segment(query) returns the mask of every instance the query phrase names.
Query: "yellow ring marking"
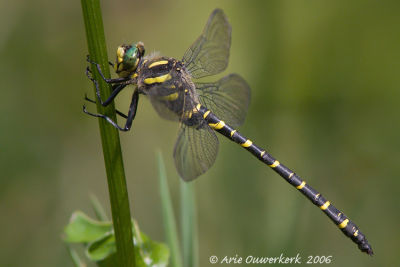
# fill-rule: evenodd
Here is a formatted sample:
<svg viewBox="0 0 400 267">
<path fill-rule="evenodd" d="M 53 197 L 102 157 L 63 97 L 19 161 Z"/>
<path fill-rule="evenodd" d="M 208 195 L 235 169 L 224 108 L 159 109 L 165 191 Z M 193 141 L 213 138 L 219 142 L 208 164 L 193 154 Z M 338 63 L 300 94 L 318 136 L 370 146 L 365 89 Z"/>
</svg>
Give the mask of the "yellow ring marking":
<svg viewBox="0 0 400 267">
<path fill-rule="evenodd" d="M 201 104 L 197 104 L 196 109 L 199 110 L 200 110 L 201 106 Z"/>
<path fill-rule="evenodd" d="M 306 183 L 304 180 L 300 185 L 296 187 L 297 189 L 301 190 L 303 188 L 305 188 L 303 187 L 307 184 Z"/>
<path fill-rule="evenodd" d="M 328 201 L 326 202 L 321 206 L 320 207 L 321 210 L 325 210 L 330 206 L 330 202 Z"/>
<path fill-rule="evenodd" d="M 160 60 L 162 61 L 158 61 L 154 62 L 147 67 L 150 68 L 160 65 L 164 65 L 169 63 L 168 62 L 167 60 Z"/>
<path fill-rule="evenodd" d="M 262 158 L 265 153 L 265 151 L 262 151 L 260 155 Z"/>
<path fill-rule="evenodd" d="M 280 166 L 280 162 L 276 160 L 272 163 L 274 164 L 268 165 L 268 166 L 272 168 L 274 168 L 278 166 L 279 164 Z"/>
<path fill-rule="evenodd" d="M 203 117 L 204 119 L 209 115 L 210 111 L 208 109 L 208 111 L 204 113 Z"/>
<path fill-rule="evenodd" d="M 217 122 L 219 123 L 212 124 L 214 123 L 209 123 L 209 126 L 214 129 L 217 130 L 221 129 L 225 126 L 225 122 L 221 120 L 222 121 Z"/>
<path fill-rule="evenodd" d="M 246 139 L 246 142 L 241 144 L 241 146 L 246 148 L 251 146 L 252 145 L 252 141 L 248 139 L 247 141 Z"/>
<path fill-rule="evenodd" d="M 144 83 L 146 84 L 161 83 L 171 79 L 172 78 L 170 74 L 169 73 L 161 76 L 150 78 L 148 78 L 144 79 Z"/>
<path fill-rule="evenodd" d="M 236 131 L 237 130 L 233 130 L 232 132 L 231 130 L 230 136 L 233 137 L 233 136 Z"/>
<path fill-rule="evenodd" d="M 290 180 L 294 174 L 295 173 L 290 173 L 289 178 Z"/>
<path fill-rule="evenodd" d="M 343 222 L 338 225 L 338 227 L 342 229 L 346 227 L 349 221 L 348 219 L 345 219 Z"/>
<path fill-rule="evenodd" d="M 359 232 L 357 229 L 356 232 L 352 235 L 356 237 L 358 236 L 358 232 Z"/>
</svg>

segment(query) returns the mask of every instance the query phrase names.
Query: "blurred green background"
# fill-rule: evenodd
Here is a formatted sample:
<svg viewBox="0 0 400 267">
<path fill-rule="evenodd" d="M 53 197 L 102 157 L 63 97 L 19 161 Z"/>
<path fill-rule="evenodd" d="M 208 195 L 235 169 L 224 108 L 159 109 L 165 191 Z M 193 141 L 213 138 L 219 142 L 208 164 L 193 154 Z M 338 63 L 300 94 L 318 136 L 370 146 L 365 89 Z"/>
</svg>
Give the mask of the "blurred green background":
<svg viewBox="0 0 400 267">
<path fill-rule="evenodd" d="M 114 58 L 118 44 L 144 41 L 148 52 L 159 51 L 164 55 L 180 58 L 201 32 L 211 11 L 218 6 L 225 10 L 233 29 L 231 54 L 229 68 L 223 75 L 232 72 L 240 73 L 252 87 L 252 100 L 247 119 L 239 130 L 295 171 L 358 224 L 372 245 L 375 253 L 373 258 L 361 253 L 320 211 L 276 174 L 239 147 L 222 138 L 219 156 L 213 168 L 195 182 L 197 195 L 200 248 L 200 266 L 209 266 L 209 256 L 272 256 L 301 254 L 303 261 L 310 255 L 333 255 L 331 266 L 394 266 L 398 262 L 399 220 L 400 127 L 399 123 L 400 77 L 400 1 L 241 1 L 224 0 L 190 1 L 118 1 L 102 1 L 105 29 L 110 59 Z M 92 215 L 88 195 L 94 193 L 108 210 L 108 193 L 97 121 L 83 114 L 81 110 L 85 91 L 93 95 L 93 89 L 85 74 L 87 48 L 79 1 L 2 1 L 0 5 L 0 64 L 2 101 L 0 107 L 0 230 L 0 266 L 72 266 L 60 234 L 73 211 L 80 209 Z M 179 179 L 173 164 L 172 153 L 178 126 L 158 117 L 148 101 L 142 96 L 132 131 L 121 135 L 132 212 L 143 230 L 154 240 L 164 240 L 162 225 L 155 152 L 159 147 L 162 151 L 166 162 L 174 204 L 179 218 Z M 117 106 L 126 111 L 132 90 L 128 89 L 118 99 Z"/>
</svg>

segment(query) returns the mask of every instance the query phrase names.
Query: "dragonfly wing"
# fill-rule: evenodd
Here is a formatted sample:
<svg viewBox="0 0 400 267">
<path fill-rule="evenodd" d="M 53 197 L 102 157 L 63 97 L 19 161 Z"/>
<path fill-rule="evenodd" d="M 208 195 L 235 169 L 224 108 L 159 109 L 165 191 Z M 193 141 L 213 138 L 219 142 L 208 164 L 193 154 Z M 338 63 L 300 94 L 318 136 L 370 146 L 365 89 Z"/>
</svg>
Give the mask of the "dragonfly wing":
<svg viewBox="0 0 400 267">
<path fill-rule="evenodd" d="M 187 69 L 193 78 L 199 78 L 219 73 L 226 69 L 229 59 L 229 53 L 231 42 L 231 27 L 224 13 L 221 9 L 215 9 L 210 16 L 202 34 L 198 38 L 186 52 L 183 58 Z"/>
<path fill-rule="evenodd" d="M 179 174 L 185 181 L 189 181 L 193 180 L 205 172 L 214 164 L 217 155 L 219 142 L 214 132 L 206 123 L 200 128 L 192 127 L 181 124 L 181 128 L 174 149 L 174 154 L 175 164 Z"/>
<path fill-rule="evenodd" d="M 240 76 L 236 74 L 231 74 L 226 76 L 214 83 L 195 83 L 200 103 L 209 109 L 218 117 L 226 122 L 233 127 L 237 127 L 243 123 L 245 119 L 250 101 L 250 88 L 246 81 Z"/>
</svg>

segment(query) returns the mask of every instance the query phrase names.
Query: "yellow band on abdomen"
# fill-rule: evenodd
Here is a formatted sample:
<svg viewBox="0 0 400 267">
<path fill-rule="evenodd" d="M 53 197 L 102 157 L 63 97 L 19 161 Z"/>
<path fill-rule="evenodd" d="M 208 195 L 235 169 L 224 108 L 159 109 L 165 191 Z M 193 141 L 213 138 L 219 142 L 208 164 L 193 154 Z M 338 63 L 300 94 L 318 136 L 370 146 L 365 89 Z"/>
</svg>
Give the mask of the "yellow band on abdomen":
<svg viewBox="0 0 400 267">
<path fill-rule="evenodd" d="M 274 168 L 280 165 L 280 162 L 277 160 L 276 160 L 272 163 L 274 164 L 268 165 L 268 166 L 272 168 Z"/>
<path fill-rule="evenodd" d="M 251 146 L 252 145 L 252 141 L 248 139 L 247 141 L 246 139 L 246 142 L 241 144 L 241 146 L 246 148 Z"/>
<path fill-rule="evenodd" d="M 338 227 L 342 229 L 346 227 L 349 221 L 348 219 L 345 219 L 343 222 L 338 225 Z"/>
<path fill-rule="evenodd" d="M 330 206 L 330 202 L 328 201 L 326 202 L 321 206 L 320 207 L 321 210 L 325 210 Z"/>
<path fill-rule="evenodd" d="M 219 123 L 212 124 L 214 123 L 209 123 L 209 126 L 214 129 L 217 130 L 221 129 L 225 126 L 225 122 L 221 120 L 222 121 L 217 122 Z"/>
<path fill-rule="evenodd" d="M 306 183 L 304 180 L 300 185 L 296 187 L 297 189 L 301 190 L 303 188 L 305 188 L 303 187 L 307 184 Z"/>
</svg>

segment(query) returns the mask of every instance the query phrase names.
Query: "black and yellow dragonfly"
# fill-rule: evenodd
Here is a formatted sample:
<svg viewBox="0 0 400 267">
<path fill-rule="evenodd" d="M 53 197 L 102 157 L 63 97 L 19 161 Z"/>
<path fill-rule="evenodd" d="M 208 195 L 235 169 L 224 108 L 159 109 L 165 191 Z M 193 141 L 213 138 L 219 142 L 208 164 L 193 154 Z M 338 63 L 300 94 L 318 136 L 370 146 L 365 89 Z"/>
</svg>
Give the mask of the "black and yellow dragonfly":
<svg viewBox="0 0 400 267">
<path fill-rule="evenodd" d="M 335 207 L 318 192 L 310 186 L 295 173 L 273 157 L 264 149 L 256 145 L 237 131 L 236 127 L 243 123 L 247 112 L 250 98 L 250 88 L 244 79 L 236 74 L 230 74 L 216 82 L 204 83 L 192 81 L 196 79 L 217 74 L 226 69 L 228 63 L 231 40 L 231 26 L 222 10 L 216 8 L 210 16 L 203 32 L 194 43 L 186 52 L 182 60 L 154 55 L 144 56 L 145 52 L 144 46 L 142 42 L 132 45 L 122 45 L 118 47 L 114 68 L 119 78 L 113 79 L 106 79 L 102 73 L 99 65 L 93 62 L 104 81 L 112 85 L 113 90 L 109 98 L 103 102 L 98 87 L 98 82 L 91 77 L 89 67 L 87 73 L 89 78 L 96 84 L 97 98 L 104 107 L 110 104 L 122 89 L 131 84 L 135 87 L 128 114 L 117 111 L 118 114 L 126 119 L 126 124 L 122 127 L 105 115 L 92 113 L 83 107 L 85 113 L 105 119 L 115 127 L 122 131 L 129 131 L 137 109 L 139 94 L 147 95 L 155 109 L 162 118 L 180 122 L 180 129 L 174 150 L 175 165 L 181 177 L 187 181 L 193 180 L 208 170 L 213 164 L 216 158 L 219 144 L 215 131 L 223 135 L 243 147 L 276 172 L 289 183 L 305 195 L 311 202 L 317 206 L 350 238 L 357 244 L 360 250 L 372 255 L 373 251 L 366 238 L 352 221 Z M 86 97 L 89 102 L 94 101 Z"/>
</svg>

